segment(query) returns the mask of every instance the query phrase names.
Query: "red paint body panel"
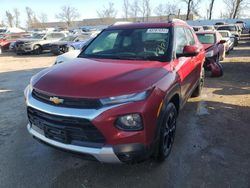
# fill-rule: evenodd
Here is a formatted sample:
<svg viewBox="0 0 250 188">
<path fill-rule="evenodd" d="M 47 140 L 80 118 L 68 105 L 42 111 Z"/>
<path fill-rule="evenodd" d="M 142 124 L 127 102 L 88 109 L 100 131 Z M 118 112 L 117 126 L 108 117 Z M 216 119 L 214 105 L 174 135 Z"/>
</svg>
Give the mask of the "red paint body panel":
<svg viewBox="0 0 250 188">
<path fill-rule="evenodd" d="M 103 98 L 141 92 L 149 89 L 153 90 L 146 100 L 138 102 L 133 102 L 113 108 L 104 112 L 91 121 L 100 131 L 106 139 L 107 143 L 111 145 L 133 143 L 141 143 L 148 146 L 152 143 L 155 137 L 158 116 L 157 115 L 161 102 L 171 93 L 180 95 L 180 103 L 184 103 L 188 98 L 197 85 L 205 58 L 205 53 L 203 48 L 194 34 L 195 41 L 195 45 L 199 51 L 199 54 L 193 57 L 183 57 L 174 59 L 169 62 L 134 60 L 91 59 L 76 58 L 74 62 L 57 65 L 42 71 L 32 78 L 31 83 L 35 89 L 58 96 L 77 98 Z M 144 127 L 142 131 L 132 131 L 134 132 L 122 131 L 115 127 L 115 122 L 118 116 L 132 113 L 140 113 L 143 119 L 143 123 Z M 187 24 L 181 23 L 143 23 L 115 26 L 109 27 L 112 29 L 158 27 L 167 27 L 182 26 L 190 28 Z"/>
</svg>

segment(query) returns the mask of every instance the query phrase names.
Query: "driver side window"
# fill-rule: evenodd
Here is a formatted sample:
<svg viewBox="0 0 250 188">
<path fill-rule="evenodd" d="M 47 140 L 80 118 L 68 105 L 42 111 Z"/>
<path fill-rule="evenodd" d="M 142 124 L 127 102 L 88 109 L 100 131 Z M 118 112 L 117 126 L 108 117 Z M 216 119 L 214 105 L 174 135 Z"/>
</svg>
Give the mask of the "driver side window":
<svg viewBox="0 0 250 188">
<path fill-rule="evenodd" d="M 175 45 L 175 50 L 176 54 L 182 54 L 183 52 L 184 46 L 188 45 L 188 43 L 186 35 L 184 28 L 180 27 L 177 27 L 175 31 L 175 40 L 176 38 Z"/>
</svg>

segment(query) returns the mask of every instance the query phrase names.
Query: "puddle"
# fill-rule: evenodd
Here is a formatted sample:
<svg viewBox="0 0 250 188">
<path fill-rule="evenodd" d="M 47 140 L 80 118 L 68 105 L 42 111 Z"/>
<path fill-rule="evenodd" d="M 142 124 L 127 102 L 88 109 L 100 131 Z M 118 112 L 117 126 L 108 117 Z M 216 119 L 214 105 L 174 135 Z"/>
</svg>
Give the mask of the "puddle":
<svg viewBox="0 0 250 188">
<path fill-rule="evenodd" d="M 199 115 L 206 115 L 210 114 L 208 111 L 207 107 L 205 106 L 207 106 L 205 101 L 200 101 L 197 106 L 196 114 Z"/>
</svg>

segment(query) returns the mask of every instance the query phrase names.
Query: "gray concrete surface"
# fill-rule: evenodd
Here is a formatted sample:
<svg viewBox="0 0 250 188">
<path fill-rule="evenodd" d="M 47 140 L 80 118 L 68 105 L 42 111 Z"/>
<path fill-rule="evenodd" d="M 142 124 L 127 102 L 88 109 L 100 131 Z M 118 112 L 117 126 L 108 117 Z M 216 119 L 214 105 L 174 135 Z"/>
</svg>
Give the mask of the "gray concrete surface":
<svg viewBox="0 0 250 188">
<path fill-rule="evenodd" d="M 56 187 L 61 188 L 65 187 L 76 188 L 111 188 L 115 187 L 124 188 L 130 187 L 157 188 L 250 188 L 250 38 L 245 36 L 240 42 L 239 46 L 229 55 L 223 63 L 225 74 L 222 78 L 207 78 L 205 87 L 201 97 L 189 100 L 179 117 L 175 143 L 171 155 L 164 163 L 160 164 L 149 160 L 141 164 L 129 165 L 115 165 L 86 161 L 77 156 L 52 149 L 39 143 L 28 134 L 26 128 L 27 121 L 23 95 L 23 90 L 29 81 L 30 77 L 44 67 L 51 65 L 56 58 L 48 54 L 37 56 L 17 56 L 10 54 L 0 56 L 0 188 L 37 188 Z"/>
</svg>

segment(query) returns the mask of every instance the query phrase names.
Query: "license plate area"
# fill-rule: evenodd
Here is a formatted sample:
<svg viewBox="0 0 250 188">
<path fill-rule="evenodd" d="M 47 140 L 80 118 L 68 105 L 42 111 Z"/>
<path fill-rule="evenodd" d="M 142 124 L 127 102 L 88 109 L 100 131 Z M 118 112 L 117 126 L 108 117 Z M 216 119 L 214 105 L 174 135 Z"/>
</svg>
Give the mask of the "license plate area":
<svg viewBox="0 0 250 188">
<path fill-rule="evenodd" d="M 53 127 L 45 125 L 44 128 L 44 133 L 45 137 L 49 138 L 50 139 L 64 143 L 69 143 L 69 138 L 66 130 L 62 129 L 60 129 Z"/>
</svg>

